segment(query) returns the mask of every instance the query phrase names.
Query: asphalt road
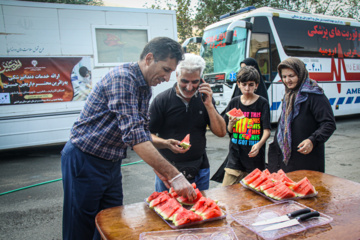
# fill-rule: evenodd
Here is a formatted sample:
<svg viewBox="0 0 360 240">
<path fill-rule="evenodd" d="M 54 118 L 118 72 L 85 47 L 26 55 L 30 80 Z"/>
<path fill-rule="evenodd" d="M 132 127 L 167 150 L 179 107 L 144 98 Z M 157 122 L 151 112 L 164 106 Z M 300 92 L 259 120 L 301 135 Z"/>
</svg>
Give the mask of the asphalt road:
<svg viewBox="0 0 360 240">
<path fill-rule="evenodd" d="M 0 172 L 0 239 L 25 239 L 29 240 L 48 239 L 61 239 L 62 198 L 63 198 L 60 163 L 60 153 L 62 146 L 47 147 L 24 149 L 19 149 L 11 151 L 1 151 Z M 360 176 L 358 172 L 360 168 L 360 156 L 359 152 L 360 146 L 360 116 L 337 119 L 337 129 L 326 145 L 326 173 L 334 175 L 360 183 Z M 129 151 L 128 158 L 124 160 L 122 169 L 124 186 L 124 205 L 142 201 L 154 191 L 154 175 L 151 168 L 143 162 L 136 163 L 141 160 L 133 151 Z M 228 137 L 218 138 L 209 132 L 207 149 L 211 166 L 212 175 L 222 163 L 228 151 Z M 219 184 L 211 181 L 210 188 L 220 187 Z M 10 192 L 22 188 L 22 190 Z M 38 186 L 30 187 L 36 184 Z"/>
</svg>

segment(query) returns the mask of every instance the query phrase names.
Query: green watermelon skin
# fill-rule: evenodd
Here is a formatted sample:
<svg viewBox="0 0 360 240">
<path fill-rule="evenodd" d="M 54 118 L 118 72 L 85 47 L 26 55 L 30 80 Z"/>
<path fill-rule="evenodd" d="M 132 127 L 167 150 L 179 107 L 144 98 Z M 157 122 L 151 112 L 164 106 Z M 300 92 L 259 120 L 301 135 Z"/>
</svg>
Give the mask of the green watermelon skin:
<svg viewBox="0 0 360 240">
<path fill-rule="evenodd" d="M 184 138 L 180 143 L 180 146 L 184 148 L 184 149 L 188 149 L 191 145 L 190 144 L 190 134 L 187 134 Z"/>
</svg>

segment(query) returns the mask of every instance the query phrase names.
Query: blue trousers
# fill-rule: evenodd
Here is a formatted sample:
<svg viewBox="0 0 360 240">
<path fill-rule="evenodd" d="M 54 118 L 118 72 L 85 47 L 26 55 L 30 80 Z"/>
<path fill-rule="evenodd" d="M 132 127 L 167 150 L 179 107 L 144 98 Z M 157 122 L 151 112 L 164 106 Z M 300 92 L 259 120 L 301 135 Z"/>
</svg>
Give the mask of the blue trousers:
<svg viewBox="0 0 360 240">
<path fill-rule="evenodd" d="M 190 183 L 191 183 L 195 182 L 198 189 L 201 191 L 209 189 L 210 173 L 210 168 L 209 168 L 200 169 L 200 170 L 198 174 L 195 178 L 194 180 L 190 181 Z M 169 190 L 168 189 L 156 174 L 155 179 L 155 191 L 160 192 L 165 191 Z"/>
<path fill-rule="evenodd" d="M 123 205 L 123 200 L 121 166 L 121 161 L 114 162 L 95 157 L 85 153 L 76 147 L 69 141 L 62 151 L 61 164 L 64 194 L 63 213 L 63 239 L 100 239 L 100 236 L 95 227 L 95 218 L 98 212 L 106 208 Z"/>
</svg>

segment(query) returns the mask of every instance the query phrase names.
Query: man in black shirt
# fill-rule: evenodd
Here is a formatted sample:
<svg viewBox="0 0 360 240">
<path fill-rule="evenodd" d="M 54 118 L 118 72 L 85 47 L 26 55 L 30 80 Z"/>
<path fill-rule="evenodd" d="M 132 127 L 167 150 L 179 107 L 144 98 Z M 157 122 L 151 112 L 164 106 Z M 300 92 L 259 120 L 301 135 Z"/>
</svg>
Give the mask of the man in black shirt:
<svg viewBox="0 0 360 240">
<path fill-rule="evenodd" d="M 205 151 L 206 145 L 206 129 L 208 125 L 211 131 L 217 136 L 222 137 L 226 135 L 226 128 L 225 121 L 217 111 L 215 107 L 211 88 L 209 84 L 204 82 L 201 78 L 205 65 L 204 59 L 199 56 L 192 54 L 185 54 L 185 59 L 178 64 L 176 72 L 177 83 L 171 88 L 159 94 L 153 101 L 150 107 L 150 129 L 154 145 L 164 157 L 178 168 L 190 182 L 195 182 L 198 190 L 205 190 L 209 188 L 209 181 L 210 175 L 209 162 Z M 181 148 L 179 140 L 183 139 L 187 134 L 190 134 L 190 139 L 191 147 L 187 149 Z M 160 179 L 156 177 L 155 189 L 159 192 L 163 191 L 167 189 Z"/>
</svg>

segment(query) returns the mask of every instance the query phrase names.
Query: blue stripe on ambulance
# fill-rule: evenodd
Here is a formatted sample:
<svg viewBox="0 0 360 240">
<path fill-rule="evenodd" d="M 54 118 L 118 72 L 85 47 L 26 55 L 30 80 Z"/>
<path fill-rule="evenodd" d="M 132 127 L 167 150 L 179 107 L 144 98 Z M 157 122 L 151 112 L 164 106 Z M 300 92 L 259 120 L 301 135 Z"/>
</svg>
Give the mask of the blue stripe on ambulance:
<svg viewBox="0 0 360 240">
<path fill-rule="evenodd" d="M 274 111 L 278 110 L 279 106 L 280 106 L 281 102 L 273 102 L 271 107 L 270 110 L 270 111 Z"/>
</svg>

